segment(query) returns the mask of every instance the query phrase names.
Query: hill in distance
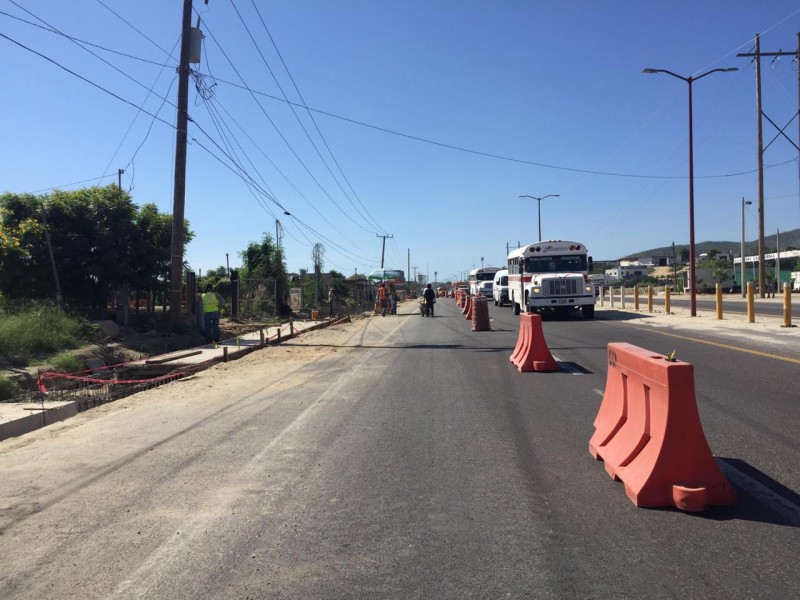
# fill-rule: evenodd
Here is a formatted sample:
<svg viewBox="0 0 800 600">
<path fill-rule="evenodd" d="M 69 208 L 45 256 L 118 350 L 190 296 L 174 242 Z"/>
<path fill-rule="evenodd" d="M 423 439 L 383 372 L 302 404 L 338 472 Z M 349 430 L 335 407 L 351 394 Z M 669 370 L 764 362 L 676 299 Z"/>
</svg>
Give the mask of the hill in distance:
<svg viewBox="0 0 800 600">
<path fill-rule="evenodd" d="M 695 252 L 697 256 L 715 248 L 725 255 L 729 252 L 738 257 L 741 247 L 741 241 L 706 241 L 695 244 Z M 794 249 L 800 249 L 800 228 L 784 232 L 780 232 L 779 239 L 781 250 Z M 641 256 L 672 256 L 672 245 L 667 246 L 643 251 L 623 257 L 623 259 L 634 258 Z M 776 248 L 776 237 L 773 233 L 765 236 L 764 242 L 765 248 L 765 253 L 774 252 Z M 758 251 L 758 239 L 751 241 L 745 241 L 745 255 L 755 255 Z M 689 248 L 688 244 L 675 244 L 675 255 L 680 255 L 681 250 Z"/>
</svg>

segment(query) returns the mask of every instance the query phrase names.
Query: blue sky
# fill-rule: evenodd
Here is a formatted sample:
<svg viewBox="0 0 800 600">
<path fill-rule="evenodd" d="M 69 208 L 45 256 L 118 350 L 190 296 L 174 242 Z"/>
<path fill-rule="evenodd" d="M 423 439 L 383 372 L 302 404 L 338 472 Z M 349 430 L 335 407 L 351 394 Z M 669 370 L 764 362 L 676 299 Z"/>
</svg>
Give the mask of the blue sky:
<svg viewBox="0 0 800 600">
<path fill-rule="evenodd" d="M 581 240 L 596 259 L 609 259 L 658 246 L 688 243 L 688 86 L 677 78 L 640 73 L 646 67 L 667 69 L 686 76 L 721 67 L 739 67 L 736 73 L 715 73 L 694 84 L 695 241 L 740 239 L 740 198 L 757 199 L 755 65 L 735 53 L 752 51 L 755 33 L 761 33 L 762 51 L 796 50 L 800 7 L 791 0 L 539 1 L 338 1 L 194 0 L 205 36 L 202 63 L 194 66 L 214 96 L 204 100 L 191 85 L 186 214 L 196 235 L 185 255 L 195 271 L 241 263 L 239 251 L 281 225 L 288 269 L 310 268 L 313 244 L 325 247 L 325 269 L 365 273 L 381 265 L 381 235 L 387 234 L 385 267 L 416 270 L 443 281 L 481 264 L 502 265 L 508 247 L 537 239 L 537 202 L 517 196 L 561 195 L 541 201 L 542 238 Z M 5 81 L 0 99 L 0 191 L 41 192 L 116 181 L 118 168 L 136 203 L 155 202 L 163 212 L 172 212 L 177 57 L 182 5 L 181 0 L 0 0 L 0 63 Z M 767 235 L 800 227 L 797 150 L 780 138 L 765 152 L 765 228 Z M 775 64 L 763 60 L 763 109 L 782 128 L 798 111 L 797 63 L 788 57 Z M 747 239 L 757 237 L 756 202 L 746 214 Z M 777 133 L 765 120 L 764 139 L 767 144 Z M 94 45 L 84 47 L 41 26 Z M 786 131 L 797 141 L 796 118 Z"/>
</svg>

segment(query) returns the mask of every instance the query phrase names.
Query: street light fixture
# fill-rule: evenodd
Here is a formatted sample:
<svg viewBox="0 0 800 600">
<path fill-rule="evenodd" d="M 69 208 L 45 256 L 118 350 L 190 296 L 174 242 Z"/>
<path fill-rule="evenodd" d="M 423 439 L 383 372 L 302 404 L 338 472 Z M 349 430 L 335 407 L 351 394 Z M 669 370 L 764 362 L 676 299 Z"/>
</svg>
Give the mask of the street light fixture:
<svg viewBox="0 0 800 600">
<path fill-rule="evenodd" d="M 541 210 L 540 208 L 541 204 L 541 200 L 551 197 L 560 197 L 560 194 L 551 194 L 542 197 L 538 197 L 527 195 L 522 195 L 518 197 L 523 198 L 531 198 L 537 200 L 538 214 L 538 241 L 542 241 L 541 224 Z"/>
<path fill-rule="evenodd" d="M 741 294 L 742 299 L 746 296 L 745 287 L 745 259 L 744 255 L 745 233 L 745 205 L 752 205 L 751 201 L 746 200 L 742 196 L 741 213 L 741 245 L 740 250 L 741 262 L 740 266 Z"/>
<path fill-rule="evenodd" d="M 690 281 L 690 313 L 691 317 L 696 317 L 696 275 L 695 252 L 694 221 L 694 186 L 693 163 L 693 135 L 692 112 L 692 83 L 715 72 L 729 72 L 738 71 L 738 68 L 718 68 L 707 71 L 695 77 L 691 76 L 685 77 L 668 70 L 647 68 L 641 71 L 646 74 L 664 73 L 682 80 L 688 84 L 688 113 L 689 135 L 689 217 L 690 237 L 689 241 Z"/>
</svg>

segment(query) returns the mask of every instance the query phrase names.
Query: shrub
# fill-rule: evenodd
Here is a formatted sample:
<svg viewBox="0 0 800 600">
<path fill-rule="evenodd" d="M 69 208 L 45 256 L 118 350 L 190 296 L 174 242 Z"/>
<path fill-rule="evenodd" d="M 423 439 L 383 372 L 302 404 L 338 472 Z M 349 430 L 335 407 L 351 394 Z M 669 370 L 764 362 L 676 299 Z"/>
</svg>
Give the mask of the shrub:
<svg viewBox="0 0 800 600">
<path fill-rule="evenodd" d="M 80 341 L 87 338 L 90 330 L 87 322 L 81 318 L 64 314 L 54 307 L 46 305 L 33 305 L 18 311 L 0 310 L 0 355 L 29 358 L 38 354 L 50 354 L 69 348 L 77 347 Z"/>
<path fill-rule="evenodd" d="M 64 351 L 53 357 L 49 362 L 55 367 L 66 373 L 74 373 L 85 369 L 84 362 L 69 352 L 68 351 Z"/>
<path fill-rule="evenodd" d="M 17 395 L 20 391 L 20 386 L 15 382 L 0 374 L 0 401 L 7 400 L 12 398 Z"/>
</svg>

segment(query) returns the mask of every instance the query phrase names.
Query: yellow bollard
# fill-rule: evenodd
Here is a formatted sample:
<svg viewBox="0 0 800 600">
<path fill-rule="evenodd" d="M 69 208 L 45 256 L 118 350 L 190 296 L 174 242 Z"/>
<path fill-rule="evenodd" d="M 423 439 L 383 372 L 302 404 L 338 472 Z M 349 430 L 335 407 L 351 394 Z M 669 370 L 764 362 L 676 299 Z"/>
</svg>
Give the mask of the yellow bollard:
<svg viewBox="0 0 800 600">
<path fill-rule="evenodd" d="M 747 282 L 747 314 L 749 323 L 755 323 L 754 297 L 754 282 Z"/>
<path fill-rule="evenodd" d="M 793 326 L 792 323 L 791 300 L 791 289 L 789 283 L 784 283 L 784 287 L 783 290 L 784 294 L 783 305 L 783 310 L 784 322 L 783 326 L 788 328 Z"/>
<path fill-rule="evenodd" d="M 671 301 L 670 303 L 671 288 L 669 287 L 665 287 L 665 314 L 671 314 Z"/>
<path fill-rule="evenodd" d="M 722 290 L 722 285 L 718 282 L 715 287 L 716 303 L 716 315 L 718 320 L 722 320 L 723 318 Z"/>
<path fill-rule="evenodd" d="M 634 310 L 638 311 L 640 307 L 639 298 L 639 287 L 635 285 L 634 290 Z"/>
<path fill-rule="evenodd" d="M 648 291 L 648 312 L 652 313 L 653 311 L 653 288 L 650 284 L 647 289 Z"/>
</svg>

